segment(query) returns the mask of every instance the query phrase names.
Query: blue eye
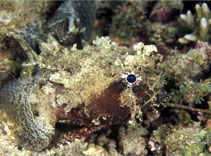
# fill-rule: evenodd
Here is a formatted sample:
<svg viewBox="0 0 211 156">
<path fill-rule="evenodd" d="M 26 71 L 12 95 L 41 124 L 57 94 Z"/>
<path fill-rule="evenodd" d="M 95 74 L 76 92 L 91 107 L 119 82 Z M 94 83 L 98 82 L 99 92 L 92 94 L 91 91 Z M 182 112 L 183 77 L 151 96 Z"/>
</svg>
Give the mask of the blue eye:
<svg viewBox="0 0 211 156">
<path fill-rule="evenodd" d="M 131 88 L 135 86 L 139 85 L 142 80 L 141 76 L 138 76 L 140 75 L 136 73 L 132 71 L 133 72 L 125 72 L 121 74 L 121 79 L 123 83 L 127 85 L 128 88 Z"/>
<path fill-rule="evenodd" d="M 129 74 L 127 77 L 127 81 L 130 83 L 134 83 L 136 80 L 136 76 L 132 74 Z"/>
</svg>

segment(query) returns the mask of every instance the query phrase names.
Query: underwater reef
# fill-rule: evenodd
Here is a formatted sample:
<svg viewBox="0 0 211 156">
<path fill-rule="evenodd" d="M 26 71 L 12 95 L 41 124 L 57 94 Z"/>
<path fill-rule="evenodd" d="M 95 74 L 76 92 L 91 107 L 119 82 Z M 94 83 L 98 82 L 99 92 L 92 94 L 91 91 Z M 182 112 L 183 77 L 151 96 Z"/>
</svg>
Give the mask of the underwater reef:
<svg viewBox="0 0 211 156">
<path fill-rule="evenodd" d="M 0 127 L 0 154 L 11 156 L 15 155 L 34 156 L 50 155 L 97 156 L 111 156 L 184 155 L 193 156 L 198 155 L 203 156 L 211 154 L 211 51 L 210 39 L 211 33 L 210 9 L 211 3 L 198 1 L 187 2 L 182 0 L 172 1 L 161 0 L 153 1 L 69 1 L 27 1 L 0 2 Z"/>
</svg>

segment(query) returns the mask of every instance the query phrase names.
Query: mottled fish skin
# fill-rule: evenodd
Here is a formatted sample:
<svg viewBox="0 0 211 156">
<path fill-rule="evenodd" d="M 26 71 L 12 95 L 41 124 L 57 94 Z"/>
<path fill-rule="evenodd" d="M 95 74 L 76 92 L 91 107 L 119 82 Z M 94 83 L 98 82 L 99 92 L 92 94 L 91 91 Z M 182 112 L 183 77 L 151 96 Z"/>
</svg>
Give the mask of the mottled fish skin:
<svg viewBox="0 0 211 156">
<path fill-rule="evenodd" d="M 94 41 L 92 46 L 88 45 L 83 48 L 83 50 L 79 50 L 75 47 L 69 48 L 60 45 L 56 39 L 50 36 L 47 42 L 40 43 L 42 52 L 38 56 L 20 37 L 16 36 L 23 49 L 27 52 L 29 59 L 22 64 L 23 68 L 21 74 L 21 78 L 9 82 L 0 88 L 0 105 L 5 109 L 8 116 L 17 128 L 14 133 L 20 145 L 28 149 L 40 151 L 49 147 L 54 142 L 56 123 L 60 122 L 68 124 L 70 123 L 74 124 L 77 122 L 79 126 L 83 126 L 86 130 L 84 131 L 85 137 L 91 137 L 91 134 L 104 127 L 108 127 L 121 124 L 129 119 L 133 122 L 137 118 L 141 117 L 142 112 L 139 106 L 143 104 L 150 98 L 149 94 L 156 89 L 158 85 L 162 86 L 164 82 L 160 76 L 154 68 L 156 61 L 162 59 L 161 56 L 151 57 L 158 49 L 153 45 L 146 45 L 139 43 L 134 46 L 134 52 L 113 42 L 107 37 L 98 38 Z M 134 86 L 126 86 L 125 79 L 121 77 L 128 71 L 134 71 L 135 76 L 141 75 L 141 81 Z M 69 134 L 73 139 L 82 137 L 80 129 L 75 133 Z M 129 63 L 128 58 L 134 60 Z M 150 89 L 150 91 L 148 86 L 156 86 Z M 145 68 L 150 69 L 145 71 Z M 89 128 L 92 128 L 91 132 Z"/>
<path fill-rule="evenodd" d="M 54 134 L 54 129 L 53 125 L 49 124 L 49 121 L 44 121 L 41 116 L 36 109 L 37 109 L 37 105 L 36 100 L 40 100 L 38 98 L 43 98 L 39 97 L 35 97 L 34 95 L 40 95 L 39 90 L 39 83 L 32 82 L 25 79 L 24 79 L 19 78 L 9 82 L 0 89 L 0 105 L 7 108 L 9 112 L 14 113 L 11 117 L 13 117 L 13 119 L 12 120 L 16 122 L 22 128 L 18 131 L 17 135 L 20 136 L 18 142 L 20 146 L 27 146 L 28 149 L 33 150 L 40 151 L 48 146 Z M 33 99 L 29 100 L 31 98 L 35 98 Z M 17 109 L 15 110 L 10 110 L 12 109 Z M 30 102 L 31 104 L 28 103 Z"/>
</svg>

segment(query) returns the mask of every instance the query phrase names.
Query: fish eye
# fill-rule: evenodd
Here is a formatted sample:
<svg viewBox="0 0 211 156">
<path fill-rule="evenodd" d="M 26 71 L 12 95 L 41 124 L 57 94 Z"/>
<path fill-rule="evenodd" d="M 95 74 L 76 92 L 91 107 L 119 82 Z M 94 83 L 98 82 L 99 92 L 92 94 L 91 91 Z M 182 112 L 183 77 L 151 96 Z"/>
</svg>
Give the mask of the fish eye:
<svg viewBox="0 0 211 156">
<path fill-rule="evenodd" d="M 133 74 L 129 74 L 127 77 L 127 81 L 130 83 L 134 83 L 136 80 L 136 76 Z"/>
<path fill-rule="evenodd" d="M 131 88 L 135 86 L 139 85 L 142 80 L 141 76 L 138 76 L 140 75 L 134 72 L 125 72 L 121 74 L 121 79 L 123 83 L 127 85 L 127 87 Z"/>
</svg>

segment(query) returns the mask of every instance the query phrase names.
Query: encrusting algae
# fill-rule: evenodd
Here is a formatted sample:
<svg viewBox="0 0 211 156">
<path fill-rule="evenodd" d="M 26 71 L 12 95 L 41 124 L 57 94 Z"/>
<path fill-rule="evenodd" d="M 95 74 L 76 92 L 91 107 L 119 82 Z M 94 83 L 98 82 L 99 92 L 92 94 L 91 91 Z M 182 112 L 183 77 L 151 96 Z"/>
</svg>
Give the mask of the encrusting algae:
<svg viewBox="0 0 211 156">
<path fill-rule="evenodd" d="M 140 105 L 142 105 L 159 89 L 163 86 L 164 81 L 156 70 L 158 62 L 163 59 L 157 52 L 155 45 L 145 45 L 141 42 L 135 45 L 133 50 L 123 47 L 119 47 L 117 43 L 113 42 L 107 37 L 98 38 L 93 41 L 93 45 L 84 46 L 83 50 L 78 50 L 75 45 L 70 48 L 66 48 L 60 45 L 54 38 L 50 36 L 47 41 L 40 44 L 41 53 L 38 55 L 31 49 L 23 39 L 16 35 L 14 35 L 19 41 L 24 50 L 27 51 L 28 60 L 23 63 L 23 69 L 20 78 L 13 80 L 2 86 L 0 93 L 0 103 L 6 109 L 11 120 L 18 127 L 13 131 L 20 145 L 32 150 L 40 151 L 49 146 L 53 140 L 55 135 L 55 124 L 59 122 L 68 123 L 84 126 L 84 134 L 88 135 L 106 126 L 118 125 L 129 119 L 130 123 L 134 123 L 134 119 L 141 117 Z M 132 85 L 127 85 L 128 83 L 132 83 L 135 81 L 121 79 L 121 75 L 127 72 L 134 73 L 131 77 L 141 76 L 141 81 Z"/>
</svg>

